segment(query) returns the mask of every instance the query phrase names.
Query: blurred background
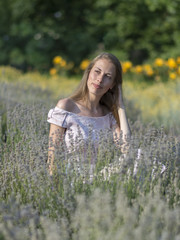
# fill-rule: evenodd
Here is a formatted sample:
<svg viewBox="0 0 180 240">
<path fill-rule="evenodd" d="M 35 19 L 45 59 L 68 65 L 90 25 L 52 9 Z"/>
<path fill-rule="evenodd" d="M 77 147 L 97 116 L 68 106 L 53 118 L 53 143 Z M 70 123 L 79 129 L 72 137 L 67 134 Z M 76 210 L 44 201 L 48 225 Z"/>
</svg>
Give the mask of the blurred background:
<svg viewBox="0 0 180 240">
<path fill-rule="evenodd" d="M 179 29 L 180 23 L 180 1 L 178 0 L 114 0 L 54 0 L 50 1 L 44 0 L 26 0 L 26 4 L 23 0 L 0 0 L 0 23 L 1 27 L 0 32 L 1 37 L 0 42 L 1 53 L 0 56 L 0 64 L 6 65 L 9 64 L 24 70 L 34 69 L 46 71 L 51 67 L 53 56 L 60 55 L 67 61 L 72 62 L 78 67 L 82 60 L 102 51 L 109 51 L 113 53 L 122 60 L 129 60 L 136 64 L 142 64 L 144 61 L 158 57 L 166 58 L 178 56 L 180 47 L 180 33 Z"/>
<path fill-rule="evenodd" d="M 124 92 L 127 99 L 127 103 L 129 111 L 129 117 L 134 121 L 139 118 L 145 122 L 152 122 L 157 126 L 163 125 L 167 127 L 179 128 L 180 110 L 179 111 L 180 93 L 180 0 L 76 0 L 53 0 L 49 1 L 45 0 L 4 0 L 0 0 L 0 66 L 0 81 L 28 83 L 51 91 L 56 100 L 60 97 L 69 94 L 77 85 L 81 77 L 83 71 L 87 66 L 90 60 L 102 51 L 110 52 L 116 55 L 122 63 L 124 76 Z"/>
</svg>

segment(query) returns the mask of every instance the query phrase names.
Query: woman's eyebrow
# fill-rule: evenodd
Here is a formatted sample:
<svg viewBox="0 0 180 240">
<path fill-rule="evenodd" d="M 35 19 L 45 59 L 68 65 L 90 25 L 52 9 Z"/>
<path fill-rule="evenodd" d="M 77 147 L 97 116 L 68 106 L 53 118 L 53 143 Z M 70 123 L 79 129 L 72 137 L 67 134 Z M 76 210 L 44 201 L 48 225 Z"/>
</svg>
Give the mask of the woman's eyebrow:
<svg viewBox="0 0 180 240">
<path fill-rule="evenodd" d="M 101 68 L 100 68 L 96 66 L 95 68 L 96 68 L 101 71 Z"/>
<path fill-rule="evenodd" d="M 102 71 L 102 69 L 96 66 L 95 68 L 101 71 Z M 105 74 L 112 75 L 112 73 L 110 72 L 108 72 Z"/>
</svg>

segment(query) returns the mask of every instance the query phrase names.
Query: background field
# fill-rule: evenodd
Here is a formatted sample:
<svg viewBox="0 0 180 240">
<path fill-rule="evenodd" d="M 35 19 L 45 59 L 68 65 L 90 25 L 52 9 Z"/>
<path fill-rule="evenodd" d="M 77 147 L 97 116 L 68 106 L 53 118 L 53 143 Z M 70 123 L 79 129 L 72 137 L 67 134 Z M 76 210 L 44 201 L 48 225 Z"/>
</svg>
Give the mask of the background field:
<svg viewBox="0 0 180 240">
<path fill-rule="evenodd" d="M 129 152 L 125 155 L 110 141 L 104 141 L 102 137 L 98 154 L 98 161 L 94 173 L 90 173 L 89 165 L 82 165 L 81 173 L 74 158 L 72 167 L 68 168 L 65 152 L 59 151 L 56 157 L 56 172 L 51 178 L 46 168 L 49 124 L 46 122 L 48 110 L 55 105 L 58 99 L 67 95 L 76 87 L 79 81 L 79 77 L 54 76 L 50 77 L 36 73 L 23 74 L 11 68 L 4 68 L 1 72 L 0 93 L 0 111 L 1 115 L 0 122 L 1 127 L 0 136 L 1 147 L 0 152 L 0 180 L 1 184 L 0 197 L 0 239 L 119 239 L 158 239 L 171 239 L 178 240 L 180 235 L 180 175 L 179 104 L 179 80 L 151 84 L 137 79 L 124 79 L 124 94 L 126 98 L 126 106 L 132 131 L 132 137 Z"/>
<path fill-rule="evenodd" d="M 180 45 L 180 0 L 77 0 L 46 1 L 36 0 L 0 0 L 0 146 L 0 240 L 101 240 L 133 240 L 180 240 L 180 100 L 180 57 L 179 53 Z M 103 134 L 101 136 L 97 162 L 93 172 L 90 164 L 79 164 L 74 156 L 68 157 L 66 149 L 57 149 L 55 163 L 56 171 L 51 177 L 47 169 L 48 141 L 49 125 L 47 121 L 47 115 L 50 108 L 54 107 L 59 99 L 68 96 L 77 86 L 84 70 L 92 58 L 104 51 L 110 52 L 116 55 L 122 64 L 124 84 L 123 88 L 127 113 L 132 133 L 128 154 L 122 154 L 120 150 L 112 141 L 112 132 L 108 133 L 109 138 Z"/>
<path fill-rule="evenodd" d="M 124 84 L 123 88 L 125 101 L 126 101 L 128 117 L 131 121 L 141 120 L 144 123 L 151 123 L 155 126 L 161 127 L 161 126 L 168 130 L 169 129 L 175 133 L 179 134 L 180 124 L 179 118 L 180 116 L 180 110 L 179 106 L 180 98 L 180 78 L 174 79 L 170 79 L 165 81 L 160 81 L 150 80 L 144 79 L 144 76 L 140 76 L 134 73 L 130 75 L 124 73 Z M 38 87 L 44 91 L 48 91 L 52 99 L 51 102 L 51 106 L 55 105 L 59 99 L 70 95 L 73 91 L 78 85 L 81 79 L 81 75 L 76 75 L 69 77 L 65 75 L 56 75 L 50 76 L 46 74 L 43 75 L 37 72 L 29 72 L 25 74 L 13 68 L 3 66 L 5 67 L 0 67 L 1 75 L 1 82 L 11 83 L 16 85 L 20 87 L 26 87 L 27 88 L 32 86 L 36 88 Z M 21 89 L 19 93 L 21 96 Z"/>
</svg>

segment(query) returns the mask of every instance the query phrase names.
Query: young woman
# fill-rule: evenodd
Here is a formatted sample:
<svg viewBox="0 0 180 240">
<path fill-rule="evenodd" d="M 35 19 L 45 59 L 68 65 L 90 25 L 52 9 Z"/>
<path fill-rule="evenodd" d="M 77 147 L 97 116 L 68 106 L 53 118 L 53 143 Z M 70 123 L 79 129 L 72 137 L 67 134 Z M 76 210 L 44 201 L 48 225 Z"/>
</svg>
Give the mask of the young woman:
<svg viewBox="0 0 180 240">
<path fill-rule="evenodd" d="M 130 135 L 130 131 L 125 111 L 122 93 L 122 68 L 118 59 L 113 55 L 109 53 L 103 53 L 94 58 L 85 71 L 79 86 L 72 96 L 59 100 L 56 107 L 50 110 L 48 116 L 48 122 L 51 123 L 49 136 L 50 142 L 49 146 L 48 159 L 50 173 L 51 175 L 53 171 L 54 153 L 56 146 L 60 145 L 63 140 L 70 152 L 75 152 L 81 148 L 84 152 L 83 158 L 86 158 L 86 143 L 89 142 L 89 138 L 91 138 L 92 148 L 94 148 L 94 156 L 92 153 L 92 158 L 96 158 L 96 148 L 98 147 L 99 133 L 108 129 L 112 129 L 115 137 L 120 137 L 122 131 L 122 136 L 124 143 Z M 89 130 L 89 126 L 91 126 L 91 131 Z"/>
</svg>

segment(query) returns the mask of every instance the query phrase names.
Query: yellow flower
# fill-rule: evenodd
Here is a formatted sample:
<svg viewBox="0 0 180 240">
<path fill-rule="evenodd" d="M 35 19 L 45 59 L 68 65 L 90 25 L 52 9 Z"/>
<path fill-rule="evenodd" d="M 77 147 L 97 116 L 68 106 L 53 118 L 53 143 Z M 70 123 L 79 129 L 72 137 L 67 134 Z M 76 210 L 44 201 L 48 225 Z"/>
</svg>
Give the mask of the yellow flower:
<svg viewBox="0 0 180 240">
<path fill-rule="evenodd" d="M 175 69 L 177 65 L 175 60 L 173 58 L 169 58 L 167 62 L 167 64 L 169 67 L 169 68 L 173 69 L 174 67 Z"/>
<path fill-rule="evenodd" d="M 177 74 L 180 75 L 180 67 L 178 67 L 177 70 Z"/>
<path fill-rule="evenodd" d="M 88 66 L 90 62 L 88 59 L 86 59 L 82 61 L 80 65 L 80 69 L 83 70 L 85 70 Z"/>
<path fill-rule="evenodd" d="M 145 72 L 148 76 L 152 76 L 154 73 L 153 69 L 152 69 L 151 65 L 147 64 L 146 63 L 143 67 L 143 68 Z"/>
<path fill-rule="evenodd" d="M 122 65 L 122 72 L 125 73 L 127 72 L 127 68 L 125 66 L 123 62 Z"/>
<path fill-rule="evenodd" d="M 127 62 L 124 62 L 126 68 L 129 69 L 132 67 L 132 63 L 129 61 L 125 61 Z"/>
<path fill-rule="evenodd" d="M 148 76 L 152 76 L 154 73 L 155 72 L 151 69 L 150 69 L 146 71 L 146 73 Z"/>
<path fill-rule="evenodd" d="M 56 56 L 55 58 L 54 56 L 53 63 L 56 64 L 60 64 L 61 60 L 62 62 L 62 57 L 58 56 Z"/>
<path fill-rule="evenodd" d="M 177 76 L 176 73 L 172 72 L 169 73 L 169 78 L 174 80 L 174 78 L 175 80 Z"/>
<path fill-rule="evenodd" d="M 61 67 L 65 67 L 67 64 L 65 60 L 63 59 L 61 59 L 61 61 L 59 63 Z"/>
<path fill-rule="evenodd" d="M 156 58 L 154 64 L 159 67 L 163 66 L 164 62 L 164 60 L 160 58 Z"/>
<path fill-rule="evenodd" d="M 51 68 L 49 72 L 51 76 L 52 75 L 54 75 L 58 72 L 57 71 L 55 68 Z"/>
<path fill-rule="evenodd" d="M 178 65 L 179 63 L 180 65 L 180 57 L 177 57 L 177 61 L 176 59 Z"/>
<path fill-rule="evenodd" d="M 146 64 L 142 67 L 146 70 L 152 69 L 151 65 L 150 64 Z"/>
<path fill-rule="evenodd" d="M 135 68 L 135 72 L 138 73 L 142 73 L 143 69 L 144 68 L 140 65 L 137 65 Z"/>
<path fill-rule="evenodd" d="M 131 68 L 132 67 L 132 63 L 129 61 L 125 61 L 123 64 L 124 66 L 127 70 Z"/>
<path fill-rule="evenodd" d="M 122 63 L 122 69 L 123 73 L 125 73 L 130 69 L 132 68 L 132 63 L 130 61 L 126 61 Z"/>
</svg>

